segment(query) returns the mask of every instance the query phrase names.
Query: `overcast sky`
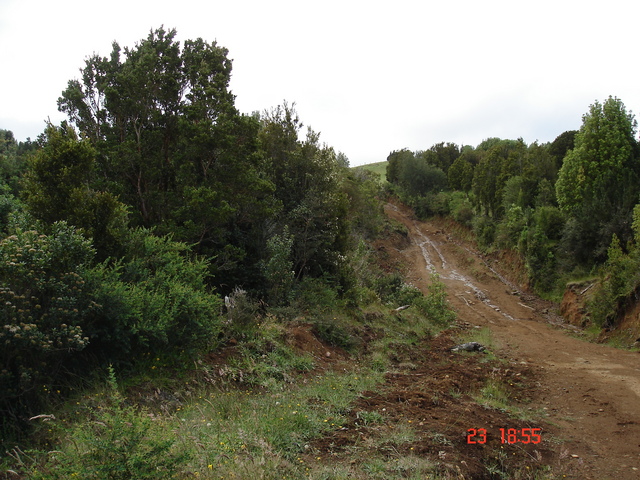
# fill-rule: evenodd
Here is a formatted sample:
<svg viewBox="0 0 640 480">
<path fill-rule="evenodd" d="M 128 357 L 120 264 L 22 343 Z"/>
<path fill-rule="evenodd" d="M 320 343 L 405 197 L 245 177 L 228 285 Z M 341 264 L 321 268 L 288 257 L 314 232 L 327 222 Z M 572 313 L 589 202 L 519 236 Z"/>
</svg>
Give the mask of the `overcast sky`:
<svg viewBox="0 0 640 480">
<path fill-rule="evenodd" d="M 177 29 L 179 40 L 199 37 L 227 48 L 234 65 L 231 86 L 239 110 L 245 113 L 267 110 L 285 101 L 295 102 L 302 121 L 321 133 L 321 140 L 347 155 L 352 166 L 384 160 L 391 151 L 403 148 L 421 151 L 442 140 L 474 146 L 488 137 L 523 138 L 527 143 L 551 141 L 564 131 L 580 128 L 582 116 L 594 101 L 617 95 L 633 113 L 640 109 L 640 64 L 638 60 L 638 23 L 640 4 L 627 0 L 590 1 L 446 0 L 431 1 L 271 0 L 180 1 L 0 0 L 0 128 L 12 130 L 18 140 L 34 139 L 43 131 L 46 118 L 58 124 L 65 117 L 57 111 L 56 101 L 70 79 L 77 78 L 87 56 L 96 53 L 108 57 L 113 40 L 130 47 L 160 26 Z"/>
</svg>

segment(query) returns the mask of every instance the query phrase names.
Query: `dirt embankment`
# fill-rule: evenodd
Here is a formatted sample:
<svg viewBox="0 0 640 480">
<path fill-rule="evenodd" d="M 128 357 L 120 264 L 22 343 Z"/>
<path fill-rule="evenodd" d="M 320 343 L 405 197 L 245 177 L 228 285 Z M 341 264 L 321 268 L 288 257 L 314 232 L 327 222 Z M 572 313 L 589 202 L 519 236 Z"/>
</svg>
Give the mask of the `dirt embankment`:
<svg viewBox="0 0 640 480">
<path fill-rule="evenodd" d="M 384 208 L 389 217 L 405 225 L 409 233 L 409 243 L 393 252 L 408 266 L 411 283 L 426 291 L 432 273 L 437 273 L 446 286 L 450 301 L 456 310 L 460 319 L 472 326 L 488 327 L 501 347 L 502 353 L 517 363 L 526 364 L 537 380 L 536 388 L 529 392 L 536 406 L 546 413 L 546 422 L 555 443 L 548 447 L 557 449 L 555 462 L 566 466 L 565 470 L 574 478 L 595 479 L 640 479 L 640 354 L 584 342 L 569 335 L 572 325 L 566 325 L 556 313 L 557 307 L 525 293 L 490 267 L 472 246 L 459 242 L 440 226 L 416 220 L 409 209 L 399 204 L 389 204 Z"/>
</svg>

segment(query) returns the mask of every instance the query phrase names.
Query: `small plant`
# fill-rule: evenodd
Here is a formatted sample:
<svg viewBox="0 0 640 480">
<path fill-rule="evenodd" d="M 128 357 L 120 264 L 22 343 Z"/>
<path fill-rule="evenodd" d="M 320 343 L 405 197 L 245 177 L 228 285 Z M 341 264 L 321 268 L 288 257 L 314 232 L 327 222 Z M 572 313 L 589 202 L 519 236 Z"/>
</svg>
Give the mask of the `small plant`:
<svg viewBox="0 0 640 480">
<path fill-rule="evenodd" d="M 433 323 L 439 325 L 447 325 L 454 321 L 456 317 L 456 313 L 452 308 L 447 299 L 447 295 L 445 286 L 440 280 L 436 273 L 431 276 L 431 282 L 429 286 L 427 295 L 420 297 L 417 301 L 418 309 Z"/>
<path fill-rule="evenodd" d="M 64 438 L 58 451 L 46 453 L 45 463 L 31 470 L 29 477 L 36 480 L 53 480 L 75 478 L 94 480 L 172 479 L 190 456 L 177 446 L 177 440 L 172 431 L 167 429 L 164 421 L 132 406 L 128 406 L 118 389 L 114 371 L 110 366 L 108 374 L 108 390 L 106 404 L 98 406 L 84 422 L 78 423 L 67 431 L 61 430 Z"/>
<path fill-rule="evenodd" d="M 435 432 L 430 435 L 433 443 L 438 445 L 447 446 L 451 446 L 453 445 L 451 441 L 443 434 L 436 432 Z"/>
<path fill-rule="evenodd" d="M 383 415 L 378 412 L 374 411 L 360 411 L 356 413 L 357 423 L 367 426 L 369 425 L 383 423 L 385 419 Z"/>
<path fill-rule="evenodd" d="M 498 381 L 494 379 L 489 379 L 485 384 L 485 386 L 481 389 L 479 394 L 475 400 L 486 407 L 504 411 L 508 410 L 509 396 L 504 386 Z"/>
<path fill-rule="evenodd" d="M 358 339 L 346 329 L 341 321 L 339 321 L 337 317 L 326 317 L 315 322 L 314 327 L 314 331 L 318 337 L 331 345 L 339 347 L 349 351 L 353 350 L 358 344 Z"/>
</svg>

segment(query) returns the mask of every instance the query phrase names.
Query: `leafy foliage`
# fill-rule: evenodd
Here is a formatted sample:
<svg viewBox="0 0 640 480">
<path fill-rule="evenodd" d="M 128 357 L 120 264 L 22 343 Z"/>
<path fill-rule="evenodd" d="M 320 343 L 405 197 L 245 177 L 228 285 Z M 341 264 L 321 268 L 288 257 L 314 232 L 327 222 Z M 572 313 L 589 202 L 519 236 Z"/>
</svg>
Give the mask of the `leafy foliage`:
<svg viewBox="0 0 640 480">
<path fill-rule="evenodd" d="M 288 227 L 285 226 L 284 232 L 281 235 L 277 234 L 271 237 L 267 242 L 267 248 L 268 254 L 267 259 L 264 263 L 263 268 L 268 290 L 268 298 L 271 304 L 275 306 L 288 303 L 292 288 L 295 274 L 291 257 L 293 242 L 293 237 L 288 234 Z"/>
<path fill-rule="evenodd" d="M 578 252 L 589 252 L 598 259 L 603 259 L 613 234 L 617 235 L 623 242 L 631 238 L 630 223 L 631 210 L 638 200 L 639 189 L 640 158 L 637 141 L 635 140 L 637 123 L 619 99 L 610 97 L 602 104 L 596 101 L 590 108 L 590 112 L 583 117 L 583 124 L 575 139 L 575 148 L 567 152 L 555 187 L 560 208 L 588 230 Z M 577 259 L 584 263 L 587 259 L 585 253 Z"/>
<path fill-rule="evenodd" d="M 64 123 L 59 129 L 49 124 L 44 134 L 45 145 L 30 158 L 22 192 L 28 211 L 45 226 L 62 220 L 82 229 L 87 236 L 93 239 L 99 258 L 103 259 L 118 252 L 127 224 L 127 209 L 111 193 L 96 191 L 91 187 L 95 179 L 95 167 L 97 152 L 87 139 L 80 140 L 73 129 Z"/>
<path fill-rule="evenodd" d="M 636 300 L 638 290 L 640 286 L 640 234 L 640 204 L 633 209 L 633 225 L 634 241 L 630 244 L 628 253 L 624 251 L 618 237 L 614 234 L 607 253 L 607 260 L 601 268 L 599 274 L 600 280 L 595 292 L 588 305 L 591 321 L 598 326 L 609 328 L 615 325 L 626 307 Z"/>
<path fill-rule="evenodd" d="M 109 351 L 110 356 L 127 353 L 127 343 L 132 342 L 134 346 L 149 348 L 153 350 L 169 347 L 194 348 L 203 341 L 209 343 L 216 341 L 220 330 L 219 314 L 221 306 L 221 298 L 209 291 L 206 281 L 208 274 L 208 262 L 201 258 L 191 258 L 188 246 L 165 237 L 157 237 L 142 229 L 132 231 L 127 246 L 127 254 L 112 266 L 101 265 L 96 268 L 96 273 L 102 318 L 95 334 L 105 352 Z M 114 344 L 124 341 L 121 346 L 126 350 L 114 352 Z M 115 338 L 111 331 L 123 332 L 124 338 Z"/>
<path fill-rule="evenodd" d="M 65 112 L 97 151 L 95 166 L 100 187 L 119 197 L 131 210 L 133 224 L 157 228 L 158 233 L 172 234 L 179 240 L 197 244 L 198 252 L 214 258 L 214 271 L 239 276 L 248 253 L 258 253 L 263 245 L 254 228 L 265 217 L 273 214 L 277 206 L 272 200 L 273 185 L 260 174 L 261 158 L 258 152 L 257 136 L 259 125 L 256 118 L 239 114 L 234 107 L 234 97 L 228 88 L 231 72 L 231 62 L 226 49 L 199 39 L 186 41 L 182 47 L 175 39 L 176 31 L 160 28 L 152 32 L 134 48 L 123 48 L 114 42 L 110 58 L 94 55 L 86 60 L 81 80 L 71 80 L 58 102 L 60 110 Z"/>
<path fill-rule="evenodd" d="M 89 343 L 90 324 L 98 306 L 93 300 L 90 286 L 87 281 L 87 271 L 95 253 L 90 242 L 65 223 L 52 224 L 51 235 L 45 235 L 33 230 L 24 231 L 19 228 L 11 235 L 0 241 L 0 342 L 3 346 L 1 357 L 0 386 L 0 406 L 3 420 L 7 420 L 39 400 L 41 395 L 47 393 L 48 385 L 55 381 L 60 368 L 76 353 L 86 348 Z"/>
<path fill-rule="evenodd" d="M 348 248 L 347 198 L 342 188 L 343 168 L 334 149 L 319 144 L 319 135 L 309 128 L 305 140 L 301 141 L 298 137 L 302 124 L 295 110 L 295 105 L 290 106 L 286 103 L 263 115 L 260 142 L 267 157 L 267 174 L 275 186 L 275 197 L 283 207 L 279 219 L 274 219 L 276 233 L 288 231 L 292 238 L 292 251 L 293 269 L 297 279 L 306 275 L 319 276 L 338 272 L 341 258 Z"/>
<path fill-rule="evenodd" d="M 172 431 L 167 429 L 162 418 L 140 412 L 133 406 L 127 404 L 119 391 L 111 368 L 111 381 L 108 401 L 109 405 L 91 412 L 92 420 L 78 423 L 61 434 L 60 449 L 45 465 L 36 465 L 31 468 L 29 478 L 41 480 L 53 480 L 75 478 L 82 478 L 99 480 L 166 479 L 175 478 L 176 473 L 189 458 L 187 451 L 179 448 L 176 436 Z"/>
</svg>

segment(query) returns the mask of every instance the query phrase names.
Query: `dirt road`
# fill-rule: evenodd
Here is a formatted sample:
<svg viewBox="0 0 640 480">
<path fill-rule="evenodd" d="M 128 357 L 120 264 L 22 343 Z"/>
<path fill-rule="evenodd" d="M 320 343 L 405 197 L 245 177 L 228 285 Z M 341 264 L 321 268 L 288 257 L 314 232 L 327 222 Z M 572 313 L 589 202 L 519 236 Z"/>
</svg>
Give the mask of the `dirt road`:
<svg viewBox="0 0 640 480">
<path fill-rule="evenodd" d="M 400 205 L 387 204 L 385 208 L 387 215 L 406 226 L 409 232 L 410 245 L 398 252 L 410 267 L 410 281 L 424 291 L 429 283 L 431 273 L 437 273 L 447 288 L 449 298 L 461 321 L 490 328 L 503 353 L 522 364 L 526 363 L 535 371 L 539 384 L 534 394 L 535 402 L 548 413 L 547 421 L 555 428 L 554 435 L 560 439 L 557 446 L 561 461 L 572 462 L 583 478 L 620 480 L 640 478 L 640 354 L 618 350 L 611 347 L 587 343 L 569 335 L 568 330 L 559 325 L 554 306 L 525 294 L 495 271 L 490 269 L 473 247 L 457 241 L 435 223 L 417 221 L 409 209 Z"/>
</svg>

